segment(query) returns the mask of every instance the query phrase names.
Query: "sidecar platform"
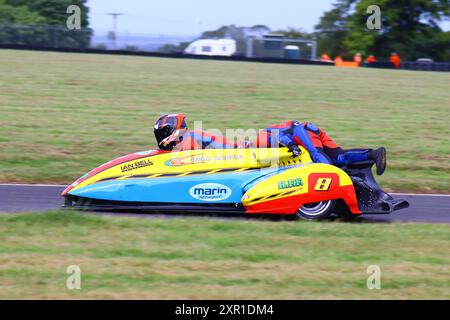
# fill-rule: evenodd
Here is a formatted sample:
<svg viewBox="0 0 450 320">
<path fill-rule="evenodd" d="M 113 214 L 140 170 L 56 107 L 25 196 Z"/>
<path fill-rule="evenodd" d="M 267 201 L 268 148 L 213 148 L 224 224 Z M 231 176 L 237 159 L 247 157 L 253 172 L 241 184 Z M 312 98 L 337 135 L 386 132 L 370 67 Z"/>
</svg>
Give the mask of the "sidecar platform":
<svg viewBox="0 0 450 320">
<path fill-rule="evenodd" d="M 353 183 L 358 201 L 359 208 L 363 214 L 388 214 L 394 211 L 410 207 L 409 204 L 405 199 L 395 199 L 387 193 L 382 190 L 374 178 L 372 171 L 372 167 L 375 161 L 369 160 L 367 161 L 356 162 L 341 168 L 348 173 Z"/>
</svg>

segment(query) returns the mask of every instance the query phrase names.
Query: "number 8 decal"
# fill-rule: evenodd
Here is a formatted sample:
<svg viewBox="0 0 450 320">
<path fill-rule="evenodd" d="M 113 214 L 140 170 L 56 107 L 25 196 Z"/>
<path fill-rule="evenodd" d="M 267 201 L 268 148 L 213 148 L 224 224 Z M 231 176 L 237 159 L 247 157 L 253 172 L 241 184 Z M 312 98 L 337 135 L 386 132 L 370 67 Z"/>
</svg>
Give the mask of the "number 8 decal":
<svg viewBox="0 0 450 320">
<path fill-rule="evenodd" d="M 331 178 L 319 178 L 314 188 L 315 191 L 328 191 L 330 187 L 332 180 Z"/>
</svg>

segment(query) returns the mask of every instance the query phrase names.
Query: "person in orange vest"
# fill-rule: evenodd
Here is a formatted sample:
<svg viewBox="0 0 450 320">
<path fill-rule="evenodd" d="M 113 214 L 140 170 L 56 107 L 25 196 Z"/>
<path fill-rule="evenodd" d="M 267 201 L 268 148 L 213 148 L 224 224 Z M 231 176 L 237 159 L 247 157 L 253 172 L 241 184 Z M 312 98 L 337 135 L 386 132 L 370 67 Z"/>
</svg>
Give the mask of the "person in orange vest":
<svg viewBox="0 0 450 320">
<path fill-rule="evenodd" d="M 377 62 L 377 60 L 374 55 L 370 55 L 365 61 L 366 64 L 371 64 L 369 63 Z"/>
<path fill-rule="evenodd" d="M 321 57 L 321 60 L 324 61 L 332 61 L 330 57 L 325 53 L 323 53 Z"/>
<path fill-rule="evenodd" d="M 340 56 L 336 56 L 334 60 L 335 65 L 336 64 L 344 62 L 343 61 L 341 57 Z"/>
<path fill-rule="evenodd" d="M 390 57 L 390 59 L 389 59 L 391 63 L 392 63 L 395 68 L 400 68 L 401 64 L 401 60 L 399 56 L 396 52 L 393 52 Z"/>
<path fill-rule="evenodd" d="M 362 57 L 360 53 L 356 53 L 354 57 L 354 62 L 357 63 L 358 67 L 360 65 L 362 61 Z"/>
</svg>

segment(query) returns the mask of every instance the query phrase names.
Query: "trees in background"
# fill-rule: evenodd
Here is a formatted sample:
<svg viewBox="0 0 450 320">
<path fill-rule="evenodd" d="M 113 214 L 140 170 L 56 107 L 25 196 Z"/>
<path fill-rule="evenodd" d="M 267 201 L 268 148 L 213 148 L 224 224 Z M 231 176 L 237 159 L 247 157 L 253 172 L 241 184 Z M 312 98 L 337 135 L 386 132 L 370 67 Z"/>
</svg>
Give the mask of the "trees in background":
<svg viewBox="0 0 450 320">
<path fill-rule="evenodd" d="M 293 28 L 272 32 L 284 35 L 288 38 L 317 39 L 318 53 L 325 52 L 332 57 L 339 56 L 350 59 L 358 52 L 365 56 L 374 55 L 386 60 L 392 52 L 396 52 L 405 60 L 415 60 L 419 58 L 431 58 L 437 61 L 450 61 L 450 31 L 445 32 L 438 26 L 441 21 L 450 21 L 450 4 L 448 0 L 377 0 L 376 4 L 381 8 L 381 29 L 368 30 L 367 21 L 371 13 L 367 13 L 367 8 L 374 4 L 374 0 L 336 0 L 332 9 L 324 13 L 315 27 L 315 32 L 309 33 Z M 249 27 L 239 27 L 232 26 L 223 26 L 215 30 L 203 32 L 201 38 L 216 38 L 231 37 L 237 41 L 238 49 L 238 54 L 244 54 L 245 38 L 255 30 L 263 30 L 262 34 L 272 31 L 264 25 Z"/>
<path fill-rule="evenodd" d="M 450 60 L 450 32 L 443 32 L 437 23 L 450 19 L 450 5 L 448 0 L 377 0 L 376 4 L 381 8 L 381 30 L 369 30 L 366 25 L 369 15 L 366 11 L 369 6 L 375 3 L 371 0 L 338 0 L 332 9 L 324 14 L 316 28 L 319 50 L 332 55 L 351 56 L 357 52 L 366 55 L 373 54 L 380 57 L 387 57 L 395 50 L 403 59 L 412 60 L 425 57 L 437 60 Z"/>
<path fill-rule="evenodd" d="M 187 47 L 190 43 L 191 42 L 186 41 L 185 42 L 181 42 L 177 44 L 164 44 L 163 46 L 159 47 L 157 51 L 163 53 L 175 54 L 182 53 Z"/>
<path fill-rule="evenodd" d="M 350 13 L 349 14 L 352 1 L 344 0 L 338 0 L 330 11 L 325 12 L 320 19 L 319 23 L 315 27 L 316 32 L 315 32 L 318 43 L 318 52 L 325 52 L 332 57 L 339 55 L 348 57 L 349 53 L 344 43 L 344 41 L 347 35 L 347 23 Z"/>
<path fill-rule="evenodd" d="M 357 51 L 366 56 L 372 54 L 385 59 L 395 50 L 404 60 L 414 60 L 418 58 L 431 58 L 438 61 L 450 61 L 450 31 L 445 32 L 439 27 L 439 23 L 445 20 L 450 21 L 450 1 L 444 0 L 335 0 L 333 8 L 323 14 L 313 33 L 309 33 L 293 28 L 274 31 L 290 38 L 316 39 L 318 43 L 318 54 L 325 52 L 332 57 L 339 55 L 345 58 L 351 58 Z M 88 14 L 87 0 L 0 0 L 0 43 L 38 45 L 58 47 L 85 48 L 89 46 L 92 32 L 88 27 Z M 245 55 L 248 36 L 261 36 L 271 31 L 266 25 L 246 27 L 227 25 L 217 29 L 203 32 L 200 38 L 233 38 L 237 45 L 237 54 Z M 66 29 L 67 9 L 69 5 L 78 5 L 81 9 L 81 21 L 82 31 L 70 30 Z M 369 6 L 375 4 L 381 8 L 381 30 L 369 30 L 366 25 L 369 15 L 366 11 Z M 160 48 L 160 52 L 180 52 L 189 44 L 185 42 L 178 45 L 167 45 Z"/>
<path fill-rule="evenodd" d="M 0 0 L 0 42 L 14 44 L 43 45 L 48 46 L 81 48 L 89 46 L 92 32 L 88 27 L 88 8 L 86 5 L 87 0 Z M 65 12 L 70 5 L 76 5 L 80 7 L 81 11 L 81 24 L 82 30 L 68 30 L 66 26 L 66 21 L 69 15 Z"/>
</svg>

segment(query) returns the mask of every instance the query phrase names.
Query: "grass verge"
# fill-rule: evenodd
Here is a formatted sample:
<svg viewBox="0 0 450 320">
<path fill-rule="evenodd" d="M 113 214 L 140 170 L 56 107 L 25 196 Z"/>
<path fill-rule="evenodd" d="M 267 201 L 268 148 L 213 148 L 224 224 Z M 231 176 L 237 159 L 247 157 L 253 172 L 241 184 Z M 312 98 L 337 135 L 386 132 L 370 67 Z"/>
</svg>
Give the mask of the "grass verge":
<svg viewBox="0 0 450 320">
<path fill-rule="evenodd" d="M 171 219 L 124 218 L 107 216 L 102 217 L 70 212 L 49 212 L 28 214 L 0 215 L 0 299 L 22 298 L 133 299 L 278 299 L 449 299 L 450 227 L 446 225 L 416 224 L 371 224 L 288 222 L 271 222 L 256 220 L 215 220 L 199 218 Z M 77 264 L 81 269 L 81 290 L 66 290 L 66 267 Z M 378 265 L 381 269 L 381 290 L 367 290 L 366 283 L 368 275 L 366 271 L 369 265 Z"/>
<path fill-rule="evenodd" d="M 204 120 L 204 128 L 261 128 L 270 124 L 291 119 L 308 120 L 320 126 L 345 147 L 366 147 L 387 146 L 389 161 L 387 173 L 380 178 L 380 184 L 390 190 L 450 193 L 450 152 L 448 119 L 450 102 L 450 73 L 366 69 L 353 69 L 313 66 L 189 60 L 123 56 L 0 50 L 0 80 L 0 182 L 69 183 L 90 169 L 119 155 L 154 147 L 153 122 L 158 115 L 168 112 L 186 112 L 190 126 L 194 120 Z"/>
</svg>

